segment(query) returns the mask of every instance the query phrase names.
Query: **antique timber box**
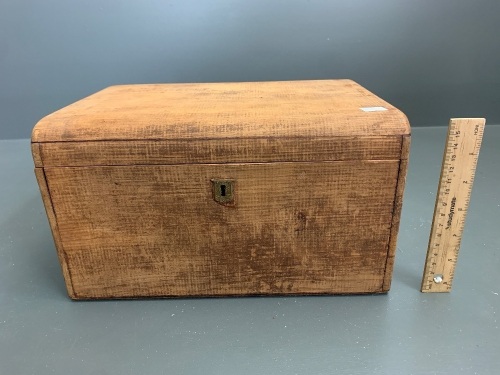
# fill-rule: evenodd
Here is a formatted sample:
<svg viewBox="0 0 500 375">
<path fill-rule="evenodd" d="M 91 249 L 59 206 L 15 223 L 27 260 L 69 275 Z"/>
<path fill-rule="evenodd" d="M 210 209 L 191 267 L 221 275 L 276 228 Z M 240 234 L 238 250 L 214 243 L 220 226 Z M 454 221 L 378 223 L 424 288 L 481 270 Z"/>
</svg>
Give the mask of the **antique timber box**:
<svg viewBox="0 0 500 375">
<path fill-rule="evenodd" d="M 250 295 L 380 293 L 390 289 L 410 141 L 410 127 L 403 113 L 351 80 L 319 80 L 278 82 L 126 85 L 109 87 L 43 118 L 32 132 L 32 149 L 36 174 L 50 224 L 69 295 L 72 299 Z"/>
</svg>

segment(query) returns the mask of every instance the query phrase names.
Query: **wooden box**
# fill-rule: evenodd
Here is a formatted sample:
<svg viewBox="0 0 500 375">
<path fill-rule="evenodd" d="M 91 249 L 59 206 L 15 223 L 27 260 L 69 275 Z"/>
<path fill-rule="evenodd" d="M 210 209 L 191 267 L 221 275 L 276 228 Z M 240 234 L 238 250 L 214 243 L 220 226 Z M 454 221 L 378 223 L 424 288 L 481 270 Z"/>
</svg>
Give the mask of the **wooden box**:
<svg viewBox="0 0 500 375">
<path fill-rule="evenodd" d="M 36 125 L 32 134 L 32 149 L 37 177 L 70 297 L 76 299 L 191 296 L 377 293 L 386 292 L 390 289 L 410 139 L 410 127 L 403 113 L 351 80 L 320 80 L 279 82 L 127 85 L 110 87 L 47 116 Z"/>
</svg>

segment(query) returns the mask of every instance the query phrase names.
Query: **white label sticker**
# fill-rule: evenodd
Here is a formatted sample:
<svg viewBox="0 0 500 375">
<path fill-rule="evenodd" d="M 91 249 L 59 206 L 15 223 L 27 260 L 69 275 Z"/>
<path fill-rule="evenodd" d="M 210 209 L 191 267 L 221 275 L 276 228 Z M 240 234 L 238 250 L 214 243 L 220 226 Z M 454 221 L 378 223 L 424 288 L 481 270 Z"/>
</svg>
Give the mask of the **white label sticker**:
<svg viewBox="0 0 500 375">
<path fill-rule="evenodd" d="M 376 107 L 361 107 L 360 109 L 365 112 L 371 112 L 386 111 L 387 109 L 387 108 L 379 106 L 374 106 Z"/>
</svg>

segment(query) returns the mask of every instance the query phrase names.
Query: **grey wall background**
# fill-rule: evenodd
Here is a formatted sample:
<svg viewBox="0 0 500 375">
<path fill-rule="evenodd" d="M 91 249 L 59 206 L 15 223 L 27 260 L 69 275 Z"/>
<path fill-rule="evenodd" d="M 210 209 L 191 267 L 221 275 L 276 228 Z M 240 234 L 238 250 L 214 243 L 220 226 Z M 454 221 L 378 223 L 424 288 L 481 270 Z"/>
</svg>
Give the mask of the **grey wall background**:
<svg viewBox="0 0 500 375">
<path fill-rule="evenodd" d="M 420 1 L 404 0 L 254 1 L 121 1 L 107 0 L 71 2 L 63 0 L 0 0 L 0 138 L 27 138 L 38 118 L 109 85 L 125 83 L 284 80 L 336 78 L 354 79 L 404 111 L 414 126 L 446 125 L 449 117 L 485 116 L 489 123 L 500 123 L 500 2 L 496 0 L 471 1 L 465 0 Z"/>
</svg>

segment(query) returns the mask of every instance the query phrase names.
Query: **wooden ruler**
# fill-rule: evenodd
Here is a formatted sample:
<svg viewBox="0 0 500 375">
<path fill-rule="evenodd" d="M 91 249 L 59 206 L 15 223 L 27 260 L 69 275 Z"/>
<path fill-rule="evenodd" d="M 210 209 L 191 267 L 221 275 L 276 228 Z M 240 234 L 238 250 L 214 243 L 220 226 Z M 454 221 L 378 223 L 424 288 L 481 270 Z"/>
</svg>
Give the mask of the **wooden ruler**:
<svg viewBox="0 0 500 375">
<path fill-rule="evenodd" d="M 466 215 L 468 208 L 478 158 L 485 125 L 485 118 L 458 118 L 450 120 L 435 208 L 421 288 L 421 292 L 447 292 L 451 291 Z"/>
</svg>

